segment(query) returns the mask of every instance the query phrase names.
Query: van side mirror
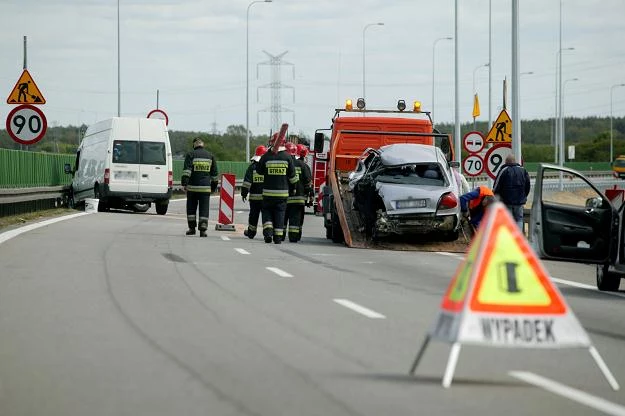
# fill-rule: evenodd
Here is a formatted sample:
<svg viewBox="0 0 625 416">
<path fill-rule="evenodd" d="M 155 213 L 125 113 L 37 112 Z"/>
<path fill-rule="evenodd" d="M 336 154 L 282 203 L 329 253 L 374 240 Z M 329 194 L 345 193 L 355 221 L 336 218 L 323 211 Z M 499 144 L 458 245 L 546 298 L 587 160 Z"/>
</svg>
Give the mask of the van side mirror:
<svg viewBox="0 0 625 416">
<path fill-rule="evenodd" d="M 67 164 L 64 164 L 64 173 L 67 174 L 72 174 L 74 173 L 72 169 L 70 164 L 69 163 L 65 163 Z"/>
<path fill-rule="evenodd" d="M 317 153 L 322 153 L 324 148 L 324 143 L 325 137 L 323 133 L 321 132 L 316 132 L 314 138 L 314 152 Z"/>
<path fill-rule="evenodd" d="M 452 161 L 448 162 L 449 167 L 452 168 L 458 168 L 460 167 L 460 163 L 457 161 Z"/>
</svg>

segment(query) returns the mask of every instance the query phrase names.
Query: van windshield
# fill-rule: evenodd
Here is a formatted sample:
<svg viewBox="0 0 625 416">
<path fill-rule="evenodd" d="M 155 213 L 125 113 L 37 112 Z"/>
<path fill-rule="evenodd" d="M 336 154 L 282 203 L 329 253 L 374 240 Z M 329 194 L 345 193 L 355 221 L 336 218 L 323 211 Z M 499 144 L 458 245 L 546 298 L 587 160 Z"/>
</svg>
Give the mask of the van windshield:
<svg viewBox="0 0 625 416">
<path fill-rule="evenodd" d="M 115 140 L 113 146 L 113 163 L 137 164 L 166 165 L 166 154 L 165 143 L 161 142 L 122 140 Z"/>
</svg>

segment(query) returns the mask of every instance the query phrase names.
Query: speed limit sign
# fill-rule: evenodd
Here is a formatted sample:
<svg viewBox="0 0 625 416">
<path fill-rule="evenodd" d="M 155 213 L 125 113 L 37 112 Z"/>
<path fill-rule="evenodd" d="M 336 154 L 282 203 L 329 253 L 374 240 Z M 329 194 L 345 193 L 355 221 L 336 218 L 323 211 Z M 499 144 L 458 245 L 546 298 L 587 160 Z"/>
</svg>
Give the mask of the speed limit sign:
<svg viewBox="0 0 625 416">
<path fill-rule="evenodd" d="M 485 162 L 487 174 L 493 179 L 496 179 L 499 169 L 504 165 L 505 157 L 511 153 L 511 143 L 500 143 L 490 148 L 486 154 L 485 158 L 486 160 Z"/>
<path fill-rule="evenodd" d="M 38 108 L 32 105 L 26 104 L 15 107 L 8 115 L 6 121 L 6 129 L 8 133 L 15 142 L 25 145 L 32 145 L 38 142 L 44 137 L 47 127 L 47 121 L 43 112 Z"/>
<path fill-rule="evenodd" d="M 466 175 L 471 177 L 480 175 L 483 171 L 484 167 L 483 159 L 477 154 L 473 154 L 465 158 L 463 162 L 463 171 Z"/>
</svg>

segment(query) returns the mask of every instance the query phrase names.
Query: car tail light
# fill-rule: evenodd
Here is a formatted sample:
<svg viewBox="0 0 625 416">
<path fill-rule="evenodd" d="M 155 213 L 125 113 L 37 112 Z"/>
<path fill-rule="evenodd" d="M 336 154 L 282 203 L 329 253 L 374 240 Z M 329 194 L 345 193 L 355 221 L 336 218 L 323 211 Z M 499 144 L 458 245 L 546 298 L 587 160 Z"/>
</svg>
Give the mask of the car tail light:
<svg viewBox="0 0 625 416">
<path fill-rule="evenodd" d="M 168 187 L 173 187 L 173 171 L 168 171 Z"/>
<path fill-rule="evenodd" d="M 455 208 L 458 204 L 458 200 L 456 196 L 452 193 L 450 192 L 445 194 L 441 197 L 441 198 L 438 204 L 438 209 L 450 209 Z"/>
<path fill-rule="evenodd" d="M 105 184 L 109 184 L 110 180 L 110 169 L 108 168 L 106 168 L 104 172 L 104 182 Z"/>
</svg>

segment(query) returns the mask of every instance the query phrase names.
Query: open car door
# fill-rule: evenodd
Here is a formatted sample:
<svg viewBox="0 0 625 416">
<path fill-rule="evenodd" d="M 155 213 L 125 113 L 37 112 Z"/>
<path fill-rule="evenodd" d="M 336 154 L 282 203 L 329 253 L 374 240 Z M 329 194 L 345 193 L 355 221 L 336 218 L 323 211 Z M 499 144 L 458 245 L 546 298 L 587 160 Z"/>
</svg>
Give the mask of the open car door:
<svg viewBox="0 0 625 416">
<path fill-rule="evenodd" d="M 541 164 L 538 169 L 535 184 L 529 234 L 534 248 L 542 258 L 603 265 L 613 264 L 616 258 L 619 223 L 618 212 L 607 197 L 586 178 L 577 171 L 553 165 Z"/>
</svg>

